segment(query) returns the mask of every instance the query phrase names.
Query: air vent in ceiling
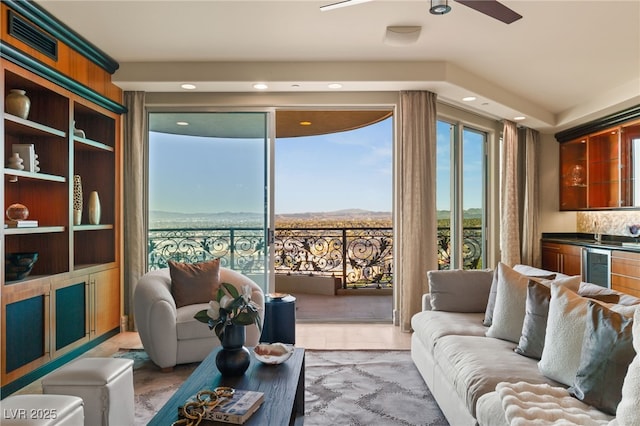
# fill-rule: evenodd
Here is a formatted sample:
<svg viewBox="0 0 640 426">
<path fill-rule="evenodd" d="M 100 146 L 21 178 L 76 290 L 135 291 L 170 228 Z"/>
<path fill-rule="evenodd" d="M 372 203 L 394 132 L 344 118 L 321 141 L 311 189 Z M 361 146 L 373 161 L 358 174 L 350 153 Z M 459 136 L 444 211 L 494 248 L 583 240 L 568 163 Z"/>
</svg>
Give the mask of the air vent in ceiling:
<svg viewBox="0 0 640 426">
<path fill-rule="evenodd" d="M 57 48 L 58 41 L 54 38 L 36 28 L 30 23 L 11 11 L 9 11 L 9 34 L 51 58 L 57 61 Z"/>
</svg>

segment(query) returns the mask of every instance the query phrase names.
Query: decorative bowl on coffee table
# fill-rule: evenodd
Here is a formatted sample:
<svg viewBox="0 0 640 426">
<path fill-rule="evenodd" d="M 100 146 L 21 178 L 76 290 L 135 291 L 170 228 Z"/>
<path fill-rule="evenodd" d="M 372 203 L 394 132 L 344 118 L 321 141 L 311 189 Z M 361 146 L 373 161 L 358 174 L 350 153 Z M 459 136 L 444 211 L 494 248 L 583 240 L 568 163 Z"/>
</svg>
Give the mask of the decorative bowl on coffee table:
<svg viewBox="0 0 640 426">
<path fill-rule="evenodd" d="M 261 343 L 255 347 L 254 352 L 256 359 L 265 364 L 275 365 L 283 363 L 289 359 L 293 353 L 295 349 L 293 345 L 281 343 L 275 343 L 269 344 Z"/>
</svg>

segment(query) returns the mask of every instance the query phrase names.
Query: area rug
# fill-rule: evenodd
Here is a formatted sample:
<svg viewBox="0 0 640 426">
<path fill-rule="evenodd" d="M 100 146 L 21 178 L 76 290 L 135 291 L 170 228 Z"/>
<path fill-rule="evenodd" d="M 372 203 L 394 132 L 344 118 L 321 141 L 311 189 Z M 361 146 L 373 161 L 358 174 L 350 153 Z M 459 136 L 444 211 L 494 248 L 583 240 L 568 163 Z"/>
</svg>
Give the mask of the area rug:
<svg viewBox="0 0 640 426">
<path fill-rule="evenodd" d="M 409 351 L 329 351 L 307 350 L 305 358 L 305 425 L 447 425 L 446 420 L 411 360 Z M 197 363 L 175 366 L 173 373 L 162 373 L 149 359 L 144 351 L 128 350 L 119 352 L 113 356 L 134 359 L 134 379 L 136 414 L 136 425 L 145 425 L 191 373 L 197 367 Z"/>
</svg>

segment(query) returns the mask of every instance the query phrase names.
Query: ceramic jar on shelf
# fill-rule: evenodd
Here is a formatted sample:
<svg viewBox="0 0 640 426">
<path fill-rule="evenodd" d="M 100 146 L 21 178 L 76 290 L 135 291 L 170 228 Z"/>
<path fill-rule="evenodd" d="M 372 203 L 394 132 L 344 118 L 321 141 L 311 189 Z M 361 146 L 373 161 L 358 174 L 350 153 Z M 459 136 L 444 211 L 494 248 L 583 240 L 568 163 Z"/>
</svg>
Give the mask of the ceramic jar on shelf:
<svg viewBox="0 0 640 426">
<path fill-rule="evenodd" d="M 28 117 L 31 102 L 28 96 L 26 96 L 26 91 L 21 89 L 10 89 L 8 94 L 5 100 L 5 108 L 7 113 L 17 116 L 24 119 Z"/>
</svg>

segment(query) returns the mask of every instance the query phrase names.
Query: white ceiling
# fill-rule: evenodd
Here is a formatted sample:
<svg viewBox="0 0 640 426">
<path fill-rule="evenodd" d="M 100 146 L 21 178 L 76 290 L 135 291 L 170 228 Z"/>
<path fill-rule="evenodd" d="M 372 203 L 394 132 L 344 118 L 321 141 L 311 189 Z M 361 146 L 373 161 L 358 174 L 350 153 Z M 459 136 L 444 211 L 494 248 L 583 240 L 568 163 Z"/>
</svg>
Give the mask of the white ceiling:
<svg viewBox="0 0 640 426">
<path fill-rule="evenodd" d="M 640 103 L 640 0 L 506 0 L 502 3 L 523 15 L 522 19 L 507 25 L 451 0 L 452 12 L 441 17 L 428 13 L 429 0 L 378 0 L 321 13 L 319 6 L 333 1 L 299 0 L 295 1 L 143 0 L 132 1 L 64 0 L 38 0 L 39 4 L 120 63 L 113 81 L 125 90 L 143 90 L 157 92 L 178 92 L 182 82 L 195 82 L 199 91 L 220 92 L 250 92 L 252 83 L 263 80 L 276 92 L 305 92 L 328 91 L 326 83 L 343 82 L 343 91 L 433 90 L 443 102 L 465 107 L 492 117 L 512 119 L 516 115 L 527 116 L 524 125 L 546 131 L 557 131 Z M 406 46 L 391 46 L 383 42 L 386 26 L 417 25 L 423 28 L 416 43 Z M 467 95 L 476 95 L 479 100 L 464 104 L 460 99 Z"/>
</svg>

